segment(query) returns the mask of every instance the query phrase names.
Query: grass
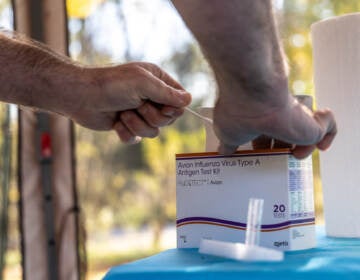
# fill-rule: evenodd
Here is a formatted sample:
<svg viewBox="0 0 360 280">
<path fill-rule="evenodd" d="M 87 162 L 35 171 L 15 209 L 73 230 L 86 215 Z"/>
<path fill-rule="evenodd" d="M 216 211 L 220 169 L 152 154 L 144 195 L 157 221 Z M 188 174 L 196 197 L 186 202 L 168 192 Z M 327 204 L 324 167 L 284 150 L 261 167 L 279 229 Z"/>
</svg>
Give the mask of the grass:
<svg viewBox="0 0 360 280">
<path fill-rule="evenodd" d="M 102 279 L 108 270 L 112 267 L 129 262 L 130 262 L 153 255 L 159 252 L 159 250 L 151 249 L 145 250 L 138 250 L 118 252 L 113 251 L 101 250 L 96 251 L 94 250 L 88 251 L 88 263 L 87 280 L 98 280 Z M 16 250 L 10 250 L 7 254 L 7 264 L 4 275 L 4 279 L 7 280 L 20 279 L 21 275 L 20 258 L 20 253 Z"/>
</svg>

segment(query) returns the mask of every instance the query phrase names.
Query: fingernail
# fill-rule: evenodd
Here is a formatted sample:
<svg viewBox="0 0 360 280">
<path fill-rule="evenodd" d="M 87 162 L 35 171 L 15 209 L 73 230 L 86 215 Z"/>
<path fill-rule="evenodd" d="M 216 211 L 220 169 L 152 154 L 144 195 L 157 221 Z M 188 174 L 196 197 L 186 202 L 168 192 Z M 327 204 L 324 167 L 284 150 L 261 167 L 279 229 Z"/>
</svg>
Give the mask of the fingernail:
<svg viewBox="0 0 360 280">
<path fill-rule="evenodd" d="M 141 142 L 142 138 L 143 137 L 137 136 L 135 136 L 132 141 L 131 144 L 139 144 L 137 143 Z"/>
<path fill-rule="evenodd" d="M 173 117 L 175 113 L 175 110 L 171 108 L 164 108 L 162 112 L 162 114 L 169 117 Z"/>
<path fill-rule="evenodd" d="M 125 121 L 128 121 L 131 117 L 129 114 L 123 113 L 121 115 L 121 119 Z"/>
<path fill-rule="evenodd" d="M 180 93 L 179 100 L 181 101 L 182 105 L 188 105 L 191 101 L 191 94 L 183 90 L 179 90 L 178 92 Z"/>
<path fill-rule="evenodd" d="M 147 113 L 148 111 L 148 106 L 145 104 L 139 108 L 138 111 L 143 115 Z"/>
</svg>

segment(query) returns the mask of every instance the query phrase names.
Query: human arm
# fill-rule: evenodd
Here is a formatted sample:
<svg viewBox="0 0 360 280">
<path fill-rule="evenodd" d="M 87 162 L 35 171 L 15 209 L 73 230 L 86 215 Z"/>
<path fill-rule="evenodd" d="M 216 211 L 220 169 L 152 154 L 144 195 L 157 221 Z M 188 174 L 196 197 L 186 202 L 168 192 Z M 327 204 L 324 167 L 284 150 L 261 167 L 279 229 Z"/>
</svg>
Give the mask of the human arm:
<svg viewBox="0 0 360 280">
<path fill-rule="evenodd" d="M 180 85 L 158 67 L 148 63 L 130 63 L 117 66 L 105 67 L 86 67 L 76 64 L 69 59 L 58 55 L 41 45 L 23 38 L 0 32 L 0 101 L 33 107 L 58 113 L 70 118 L 87 128 L 98 130 L 115 130 L 123 142 L 130 143 L 136 142 L 142 137 L 155 137 L 159 132 L 159 127 L 169 124 L 182 114 L 184 106 L 190 103 L 191 97 Z"/>
<path fill-rule="evenodd" d="M 288 91 L 287 71 L 283 52 L 278 40 L 270 0 L 257 1 L 249 0 L 238 1 L 234 0 L 173 0 L 173 3 L 199 42 L 204 53 L 214 71 L 218 86 L 219 94 L 214 113 L 214 129 L 220 140 L 220 152 L 227 154 L 232 153 L 240 145 L 263 135 L 297 145 L 294 150 L 294 155 L 300 158 L 309 155 L 316 146 L 321 149 L 327 149 L 330 145 L 337 132 L 335 120 L 330 110 L 323 110 L 312 112 L 298 102 Z"/>
</svg>

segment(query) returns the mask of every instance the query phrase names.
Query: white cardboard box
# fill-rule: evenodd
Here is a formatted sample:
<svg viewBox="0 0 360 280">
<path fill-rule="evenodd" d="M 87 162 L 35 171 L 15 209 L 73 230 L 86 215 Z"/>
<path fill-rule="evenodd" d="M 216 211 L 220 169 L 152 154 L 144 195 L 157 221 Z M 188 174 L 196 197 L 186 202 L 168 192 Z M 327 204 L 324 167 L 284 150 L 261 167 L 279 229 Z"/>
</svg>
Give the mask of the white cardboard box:
<svg viewBox="0 0 360 280">
<path fill-rule="evenodd" d="M 251 197 L 264 199 L 263 219 L 260 240 L 261 246 L 288 251 L 312 248 L 316 246 L 315 231 L 312 160 L 310 156 L 303 160 L 298 160 L 293 157 L 288 149 L 240 151 L 230 156 L 222 156 L 216 153 L 176 154 L 177 190 L 177 248 L 198 248 L 201 238 L 213 239 L 232 242 L 244 242 L 245 234 L 248 202 Z"/>
</svg>

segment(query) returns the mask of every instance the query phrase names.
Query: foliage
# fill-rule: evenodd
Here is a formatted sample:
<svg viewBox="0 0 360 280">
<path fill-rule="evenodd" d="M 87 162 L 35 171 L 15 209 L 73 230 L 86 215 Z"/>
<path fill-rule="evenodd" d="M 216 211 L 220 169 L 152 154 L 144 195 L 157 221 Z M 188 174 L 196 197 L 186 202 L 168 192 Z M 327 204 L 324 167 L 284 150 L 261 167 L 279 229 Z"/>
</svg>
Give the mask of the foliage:
<svg viewBox="0 0 360 280">
<path fill-rule="evenodd" d="M 78 142 L 77 146 L 78 166 L 78 173 L 82 202 L 86 215 L 92 219 L 87 219 L 88 230 L 108 230 L 112 227 L 138 227 L 148 225 L 161 227 L 175 220 L 175 153 L 195 151 L 200 150 L 204 142 L 204 133 L 199 127 L 192 131 L 181 133 L 174 126 L 162 130 L 160 137 L 153 139 L 148 139 L 135 146 L 121 145 L 115 135 L 108 136 L 104 133 L 94 133 L 78 127 Z M 183 118 L 191 118 L 190 115 Z"/>
<path fill-rule="evenodd" d="M 173 223 L 175 218 L 175 153 L 201 151 L 204 144 L 204 134 L 199 121 L 186 114 L 174 124 L 162 130 L 160 137 L 153 139 L 147 139 L 136 145 L 128 146 L 121 144 L 114 133 L 94 132 L 77 126 L 77 167 L 78 183 L 82 208 L 86 216 L 87 229 L 90 233 L 105 231 L 115 228 L 130 227 L 138 228 L 147 226 L 153 229 L 155 246 L 158 242 L 162 227 L 168 223 Z M 146 39 L 142 50 L 132 53 L 131 37 L 128 19 L 124 14 L 124 0 L 67 0 L 70 32 L 70 49 L 74 48 L 73 59 L 88 65 L 103 65 L 111 63 L 124 63 L 131 60 L 142 60 L 147 46 Z M 313 80 L 310 27 L 313 22 L 336 15 L 360 11 L 360 0 L 281 0 L 276 2 L 276 14 L 280 31 L 279 34 L 284 46 L 290 68 L 289 85 L 290 91 L 294 93 L 307 93 L 314 94 Z M 213 81 L 212 73 L 202 55 L 199 47 L 192 38 L 179 47 L 172 47 L 169 55 L 158 63 L 175 77 L 188 89 L 192 89 L 200 76 Z M 95 26 L 96 17 L 111 2 L 119 20 L 113 24 L 123 33 L 120 40 L 125 47 L 121 55 L 115 59 L 112 54 L 97 45 L 99 34 Z M 11 217 L 9 226 L 12 231 L 17 225 L 13 218 L 15 214 L 15 203 L 19 197 L 13 186 L 10 190 L 10 200 L 12 204 Z M 320 211 L 322 205 L 319 186 L 319 176 L 317 172 L 315 178 L 317 189 L 317 206 Z M 126 3 L 134 6 L 137 11 L 141 12 L 146 1 L 134 0 Z M 9 0 L 0 0 L 0 17 L 5 8 L 9 7 Z M 213 82 L 204 85 L 204 92 L 214 92 L 215 87 Z M 162 14 L 156 13 L 151 16 L 153 24 Z M 204 100 L 195 100 L 194 107 L 201 106 Z M 151 41 L 156 34 L 150 33 L 146 38 Z M 120 259 L 111 260 L 111 264 L 118 263 Z M 157 2 L 161 4 L 168 5 L 167 1 Z M 95 256 L 90 254 L 91 260 L 95 260 Z M 126 256 L 126 260 L 134 258 Z"/>
<path fill-rule="evenodd" d="M 91 15 L 99 4 L 105 0 L 66 0 L 67 12 L 69 17 L 72 18 L 76 18 L 83 19 Z"/>
<path fill-rule="evenodd" d="M 336 16 L 348 13 L 360 11 L 360 2 L 356 0 L 348 0 L 344 1 L 332 0 L 294 0 L 290 1 L 283 1 L 282 8 L 277 10 L 277 17 L 279 25 L 280 33 L 290 69 L 289 83 L 291 91 L 299 94 L 303 93 L 314 94 L 313 82 L 312 55 L 310 28 L 312 23 L 332 16 Z"/>
</svg>

